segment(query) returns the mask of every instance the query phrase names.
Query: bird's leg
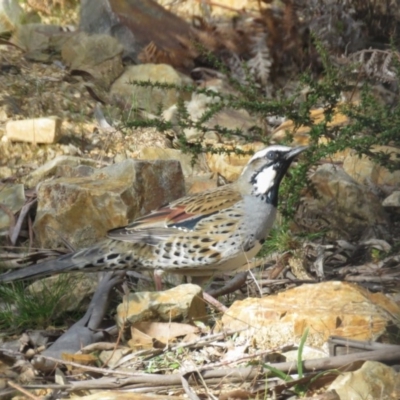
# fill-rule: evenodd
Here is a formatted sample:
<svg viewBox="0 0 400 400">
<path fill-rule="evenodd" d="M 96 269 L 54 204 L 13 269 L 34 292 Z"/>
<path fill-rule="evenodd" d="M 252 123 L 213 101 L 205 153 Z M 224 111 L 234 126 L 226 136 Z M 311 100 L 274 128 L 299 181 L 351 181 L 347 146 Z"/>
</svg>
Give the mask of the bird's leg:
<svg viewBox="0 0 400 400">
<path fill-rule="evenodd" d="M 220 312 L 222 313 L 226 312 L 228 308 L 225 306 L 215 298 L 209 294 L 204 290 L 203 291 L 203 299 L 209 304 Z M 213 277 L 211 276 L 197 276 L 195 277 L 191 277 L 191 282 L 202 287 L 211 283 Z"/>
<path fill-rule="evenodd" d="M 154 270 L 153 277 L 155 285 L 156 291 L 162 291 L 163 287 L 162 281 L 162 277 L 164 273 L 164 271 L 159 269 L 155 269 L 157 270 Z"/>
</svg>

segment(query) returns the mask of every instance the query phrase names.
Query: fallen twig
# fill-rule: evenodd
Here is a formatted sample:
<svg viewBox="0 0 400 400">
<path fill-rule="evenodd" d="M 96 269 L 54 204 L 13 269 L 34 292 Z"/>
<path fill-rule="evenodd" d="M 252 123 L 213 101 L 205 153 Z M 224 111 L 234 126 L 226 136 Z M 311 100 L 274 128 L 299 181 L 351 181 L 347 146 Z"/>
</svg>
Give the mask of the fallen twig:
<svg viewBox="0 0 400 400">
<path fill-rule="evenodd" d="M 104 339 L 104 330 L 98 331 L 100 325 L 106 312 L 110 293 L 113 287 L 122 280 L 124 274 L 113 272 L 109 272 L 104 277 L 98 286 L 85 315 L 78 321 L 54 343 L 40 355 L 35 357 L 32 362 L 36 369 L 43 371 L 50 371 L 59 363 L 62 353 L 74 353 L 80 350 L 81 347 Z"/>
<path fill-rule="evenodd" d="M 9 380 L 10 381 L 7 381 L 8 386 L 9 386 L 17 390 L 22 393 L 29 398 L 33 400 L 41 400 L 41 399 L 35 396 L 25 389 L 14 382 Z"/>
<path fill-rule="evenodd" d="M 11 238 L 15 225 L 15 218 L 14 214 L 11 210 L 11 209 L 4 205 L 5 204 L 0 203 L 0 210 L 1 210 L 7 214 L 10 219 L 10 221 L 8 233 L 9 238 Z"/>
<path fill-rule="evenodd" d="M 80 364 L 53 359 L 52 360 L 61 364 L 76 366 L 84 370 L 105 374 L 120 375 L 118 379 L 114 377 L 105 377 L 98 379 L 87 381 L 79 381 L 71 382 L 70 390 L 110 389 L 125 388 L 133 384 L 137 388 L 156 385 L 159 387 L 164 386 L 178 386 L 182 383 L 180 374 L 163 375 L 155 374 L 147 374 L 131 373 L 123 371 L 116 371 L 80 365 Z M 313 372 L 320 370 L 337 369 L 345 365 L 353 363 L 357 361 L 370 360 L 390 363 L 394 363 L 400 361 L 400 353 L 391 349 L 384 349 L 375 351 L 355 353 L 343 356 L 331 357 L 303 361 L 303 372 Z M 230 383 L 242 382 L 262 376 L 268 376 L 269 370 L 258 367 L 253 366 L 241 368 L 225 368 L 208 371 L 200 371 L 202 378 L 209 385 L 213 383 L 220 383 L 221 379 L 229 380 Z M 297 373 L 297 362 L 273 363 L 273 367 L 287 373 Z"/>
<path fill-rule="evenodd" d="M 206 292 L 203 292 L 203 296 L 204 300 L 220 312 L 223 313 L 224 313 L 229 309 L 213 297 Z"/>
<path fill-rule="evenodd" d="M 217 297 L 231 293 L 232 293 L 238 289 L 240 289 L 245 283 L 248 275 L 248 271 L 244 271 L 237 274 L 226 284 L 222 287 L 217 289 L 208 291 L 207 293 L 214 298 Z"/>
<path fill-rule="evenodd" d="M 19 236 L 22 226 L 24 220 L 29 211 L 30 211 L 31 207 L 37 203 L 37 198 L 34 198 L 34 199 L 25 204 L 22 208 L 19 214 L 18 220 L 17 221 L 13 227 L 10 233 L 10 241 L 12 245 L 15 245 Z"/>
</svg>

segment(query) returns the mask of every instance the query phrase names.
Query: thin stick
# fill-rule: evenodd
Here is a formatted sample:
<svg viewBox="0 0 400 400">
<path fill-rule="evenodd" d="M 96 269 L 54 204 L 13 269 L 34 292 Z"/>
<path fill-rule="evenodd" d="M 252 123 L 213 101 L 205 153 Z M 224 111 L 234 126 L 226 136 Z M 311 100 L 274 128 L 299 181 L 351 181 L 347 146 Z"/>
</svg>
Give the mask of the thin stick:
<svg viewBox="0 0 400 400">
<path fill-rule="evenodd" d="M 35 396 L 28 391 L 23 388 L 14 382 L 10 381 L 7 381 L 8 386 L 10 386 L 15 389 L 22 393 L 29 398 L 33 400 L 40 400 L 40 398 Z"/>
<path fill-rule="evenodd" d="M 220 312 L 223 313 L 224 313 L 229 309 L 213 297 L 206 292 L 203 292 L 203 299 L 208 303 L 211 305 Z"/>
<path fill-rule="evenodd" d="M 12 231 L 10 238 L 12 245 L 15 245 L 22 227 L 22 224 L 31 207 L 38 202 L 36 198 L 31 201 L 27 203 L 23 206 L 21 210 L 17 221 Z"/>
<path fill-rule="evenodd" d="M 122 332 L 124 331 L 125 327 L 125 323 L 126 321 L 124 319 L 122 327 L 119 330 L 117 340 L 114 347 L 112 352 L 109 358 L 103 363 L 102 368 L 106 367 L 114 355 L 118 347 L 122 337 Z"/>
<path fill-rule="evenodd" d="M 141 374 L 122 371 L 117 371 L 109 369 L 95 367 L 83 365 L 78 363 L 59 359 L 54 358 L 49 356 L 44 356 L 42 355 L 38 357 L 41 357 L 52 362 L 64 365 L 68 365 L 89 371 L 107 375 L 120 375 L 130 377 L 137 377 L 141 375 Z"/>
<path fill-rule="evenodd" d="M 15 222 L 15 217 L 13 213 L 10 208 L 1 203 L 0 204 L 0 210 L 1 210 L 7 214 L 10 219 L 10 221 L 8 233 L 9 238 L 11 239 L 12 234 L 15 226 L 16 220 Z"/>
</svg>

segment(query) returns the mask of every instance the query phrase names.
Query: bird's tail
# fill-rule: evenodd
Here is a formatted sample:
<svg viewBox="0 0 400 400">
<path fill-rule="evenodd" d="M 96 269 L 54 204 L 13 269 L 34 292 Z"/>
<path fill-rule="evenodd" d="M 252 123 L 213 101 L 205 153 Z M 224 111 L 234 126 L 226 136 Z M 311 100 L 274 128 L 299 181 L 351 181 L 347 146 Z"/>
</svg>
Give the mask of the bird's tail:
<svg viewBox="0 0 400 400">
<path fill-rule="evenodd" d="M 8 282 L 27 279 L 40 278 L 65 272 L 76 270 L 80 270 L 82 266 L 73 259 L 75 253 L 70 253 L 53 260 L 47 261 L 29 266 L 16 270 L 6 273 L 0 275 L 0 283 L 4 282 Z"/>
</svg>

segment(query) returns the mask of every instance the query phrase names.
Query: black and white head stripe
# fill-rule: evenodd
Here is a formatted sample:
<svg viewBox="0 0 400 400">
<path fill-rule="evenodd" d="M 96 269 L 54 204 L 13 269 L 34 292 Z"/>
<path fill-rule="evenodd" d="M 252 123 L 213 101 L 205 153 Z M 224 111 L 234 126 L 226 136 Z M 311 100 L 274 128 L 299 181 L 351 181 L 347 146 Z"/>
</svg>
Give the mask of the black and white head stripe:
<svg viewBox="0 0 400 400">
<path fill-rule="evenodd" d="M 250 164 L 255 160 L 260 159 L 274 161 L 276 156 L 279 155 L 283 155 L 288 153 L 293 149 L 291 148 L 286 146 L 278 145 L 274 145 L 266 148 L 255 153 L 251 159 L 250 158 L 249 164 Z"/>
<path fill-rule="evenodd" d="M 255 169 L 250 179 L 250 182 L 253 186 L 253 195 L 265 197 L 265 201 L 274 205 L 277 205 L 277 200 L 279 185 L 282 179 L 294 158 L 300 153 L 306 149 L 306 147 L 291 148 L 284 146 L 277 145 L 275 146 L 271 146 L 256 153 L 250 160 L 248 165 Z"/>
</svg>

